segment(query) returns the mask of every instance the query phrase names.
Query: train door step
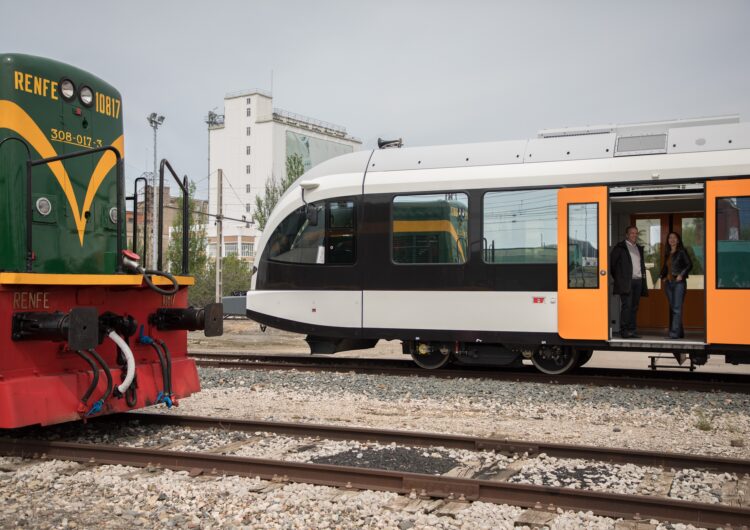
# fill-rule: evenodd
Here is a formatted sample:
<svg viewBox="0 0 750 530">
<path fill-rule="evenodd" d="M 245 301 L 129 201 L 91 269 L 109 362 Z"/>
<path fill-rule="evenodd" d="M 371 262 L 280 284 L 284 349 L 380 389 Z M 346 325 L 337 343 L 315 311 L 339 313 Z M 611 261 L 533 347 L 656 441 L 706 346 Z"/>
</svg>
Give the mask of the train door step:
<svg viewBox="0 0 750 530">
<path fill-rule="evenodd" d="M 705 350 L 706 342 L 698 341 L 679 339 L 663 339 L 646 337 L 638 339 L 626 339 L 614 337 L 608 341 L 611 346 L 624 349 L 648 349 L 672 351 L 701 350 Z"/>
<path fill-rule="evenodd" d="M 649 356 L 650 361 L 649 368 L 655 372 L 658 368 L 683 369 L 686 369 L 692 372 L 696 369 L 696 365 L 691 357 L 685 353 L 678 353 L 680 354 L 668 355 L 653 355 Z M 688 361 L 688 365 L 684 365 L 685 361 Z M 659 361 L 665 361 L 660 365 Z M 672 362 L 663 363 L 670 360 Z"/>
</svg>

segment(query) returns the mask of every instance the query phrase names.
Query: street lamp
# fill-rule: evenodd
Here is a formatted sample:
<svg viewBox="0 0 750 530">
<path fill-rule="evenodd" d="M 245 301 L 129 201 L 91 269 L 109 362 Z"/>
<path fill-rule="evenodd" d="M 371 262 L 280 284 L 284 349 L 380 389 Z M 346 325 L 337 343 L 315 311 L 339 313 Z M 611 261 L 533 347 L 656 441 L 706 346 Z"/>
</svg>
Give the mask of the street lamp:
<svg viewBox="0 0 750 530">
<path fill-rule="evenodd" d="M 146 117 L 149 124 L 153 129 L 154 145 L 153 154 L 154 152 L 154 166 L 152 182 L 152 242 L 152 259 L 151 264 L 154 269 L 156 265 L 157 241 L 157 225 L 158 205 L 156 197 L 157 175 L 157 128 L 164 123 L 165 117 L 156 113 L 152 113 Z"/>
</svg>

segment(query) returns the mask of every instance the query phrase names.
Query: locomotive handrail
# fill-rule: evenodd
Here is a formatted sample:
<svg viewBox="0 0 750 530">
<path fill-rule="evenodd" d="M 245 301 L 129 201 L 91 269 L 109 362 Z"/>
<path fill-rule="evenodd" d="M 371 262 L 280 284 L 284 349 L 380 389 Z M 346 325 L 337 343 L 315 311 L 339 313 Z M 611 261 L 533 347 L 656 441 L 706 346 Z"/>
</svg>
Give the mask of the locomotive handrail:
<svg viewBox="0 0 750 530">
<path fill-rule="evenodd" d="M 26 216 L 26 271 L 31 273 L 33 262 L 32 237 L 32 227 L 33 217 L 31 208 L 32 184 L 32 167 L 31 152 L 27 142 L 20 138 L 16 137 L 8 137 L 0 141 L 0 149 L 6 141 L 13 140 L 20 142 L 25 147 L 27 154 L 26 169 L 27 167 L 27 193 Z"/>
<path fill-rule="evenodd" d="M 162 270 L 162 244 L 163 222 L 163 213 L 164 209 L 163 204 L 164 168 L 167 167 L 175 180 L 180 187 L 182 192 L 183 227 L 182 232 L 182 274 L 188 274 L 189 270 L 188 262 L 189 240 L 189 227 L 188 223 L 189 213 L 189 198 L 188 179 L 185 174 L 182 183 L 170 163 L 166 159 L 162 159 L 160 164 L 159 175 L 159 210 L 158 233 L 157 270 Z"/>
<path fill-rule="evenodd" d="M 133 200 L 133 251 L 137 253 L 138 224 L 137 217 L 137 208 L 138 182 L 142 180 L 145 184 L 144 191 L 144 216 L 143 229 L 144 233 L 143 240 L 143 253 L 145 257 L 148 248 L 147 244 L 148 226 L 147 214 L 149 210 L 149 203 L 147 190 L 148 184 L 148 178 L 141 176 L 135 179 L 133 191 L 133 195 L 125 198 L 128 200 Z"/>
<path fill-rule="evenodd" d="M 32 179 L 31 170 L 34 166 L 45 165 L 55 162 L 106 151 L 112 151 L 116 158 L 116 201 L 117 205 L 116 244 L 115 273 L 122 273 L 122 263 L 120 258 L 122 254 L 122 224 L 125 216 L 124 191 L 124 181 L 122 157 L 118 149 L 112 146 L 104 146 L 41 159 L 27 161 L 27 210 L 26 214 L 27 220 L 27 271 L 31 272 L 32 257 L 31 244 L 32 209 L 31 184 Z"/>
</svg>

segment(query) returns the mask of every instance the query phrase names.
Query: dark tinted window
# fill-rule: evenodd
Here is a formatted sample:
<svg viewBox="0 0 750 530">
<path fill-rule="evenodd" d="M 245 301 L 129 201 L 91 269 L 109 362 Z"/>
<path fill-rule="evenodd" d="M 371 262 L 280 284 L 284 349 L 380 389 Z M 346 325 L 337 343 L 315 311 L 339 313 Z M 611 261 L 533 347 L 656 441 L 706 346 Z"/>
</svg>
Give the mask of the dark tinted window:
<svg viewBox="0 0 750 530">
<path fill-rule="evenodd" d="M 356 218 L 354 201 L 345 201 L 331 202 L 327 203 L 328 210 L 327 229 L 327 246 L 326 263 L 354 263 L 356 258 L 355 223 Z"/>
<path fill-rule="evenodd" d="M 274 231 L 269 239 L 269 259 L 277 261 L 304 264 L 353 264 L 356 260 L 356 209 L 354 200 L 335 200 L 311 204 L 318 211 L 317 224 L 311 224 L 303 207 L 291 213 Z"/>
</svg>

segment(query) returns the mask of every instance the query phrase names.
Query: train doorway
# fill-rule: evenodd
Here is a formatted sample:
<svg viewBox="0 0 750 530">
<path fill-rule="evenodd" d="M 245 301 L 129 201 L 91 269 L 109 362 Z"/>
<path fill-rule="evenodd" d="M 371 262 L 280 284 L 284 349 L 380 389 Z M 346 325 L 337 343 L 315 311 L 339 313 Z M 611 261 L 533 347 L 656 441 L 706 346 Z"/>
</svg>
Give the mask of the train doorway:
<svg viewBox="0 0 750 530">
<path fill-rule="evenodd" d="M 638 230 L 638 244 L 643 246 L 646 270 L 646 281 L 648 296 L 641 298 L 637 318 L 638 333 L 646 340 L 666 340 L 670 324 L 670 310 L 660 277 L 664 261 L 667 235 L 671 232 L 679 233 L 693 265 L 687 281 L 687 290 L 683 307 L 683 325 L 685 329 L 684 341 L 704 343 L 706 338 L 705 223 L 705 200 L 703 184 L 610 188 L 610 249 L 624 238 L 625 229 L 629 226 L 635 226 Z M 610 323 L 612 338 L 616 337 L 619 330 L 619 297 L 610 294 Z"/>
</svg>

